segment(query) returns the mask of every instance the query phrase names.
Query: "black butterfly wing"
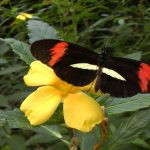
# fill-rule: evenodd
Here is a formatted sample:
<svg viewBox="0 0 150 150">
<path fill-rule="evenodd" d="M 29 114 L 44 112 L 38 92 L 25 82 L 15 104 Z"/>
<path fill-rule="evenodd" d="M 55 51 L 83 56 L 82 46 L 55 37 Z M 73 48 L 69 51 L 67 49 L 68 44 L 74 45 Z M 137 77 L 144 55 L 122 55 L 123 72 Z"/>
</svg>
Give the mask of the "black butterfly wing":
<svg viewBox="0 0 150 150">
<path fill-rule="evenodd" d="M 111 96 L 120 97 L 127 97 L 132 96 L 138 93 L 145 93 L 150 92 L 150 65 L 142 63 L 142 62 L 134 60 L 123 58 L 112 57 L 105 61 L 104 68 L 110 69 L 110 71 L 104 72 L 102 72 L 101 79 L 97 79 L 102 81 L 96 81 L 101 83 L 97 85 L 97 89 L 96 90 L 100 89 L 102 92 L 106 93 L 110 93 Z M 118 74 L 115 74 L 114 76 L 114 72 Z M 120 76 L 122 77 L 120 80 Z M 145 87 L 145 89 L 142 88 Z"/>
<path fill-rule="evenodd" d="M 85 59 L 85 62 L 82 57 L 82 62 L 81 59 L 80 55 L 75 56 L 75 55 L 71 57 L 67 57 L 62 60 L 55 65 L 54 68 L 53 68 L 57 76 L 61 78 L 63 80 L 67 82 L 76 86 L 84 86 L 92 82 L 96 77 L 96 72 L 95 70 L 91 70 L 80 68 L 72 67 L 71 65 L 75 64 L 86 63 L 87 63 Z M 70 58 L 75 58 L 74 62 L 73 59 Z M 78 58 L 79 56 L 79 60 Z"/>
<path fill-rule="evenodd" d="M 74 44 L 67 42 L 58 40 L 50 39 L 46 39 L 34 42 L 31 46 L 31 51 L 34 57 L 53 68 L 57 76 L 61 78 L 62 80 L 67 82 L 76 86 L 84 86 L 90 83 L 96 78 L 97 72 L 96 70 L 92 70 L 81 68 L 78 66 L 85 64 L 91 64 L 97 66 L 98 62 L 97 63 L 98 58 L 98 54 L 90 50 Z M 72 67 L 75 63 L 78 67 Z"/>
<path fill-rule="evenodd" d="M 112 96 L 119 97 L 126 97 L 134 95 L 138 93 L 145 93 L 150 92 L 150 65 L 142 63 L 143 62 L 123 58 L 111 57 L 105 60 L 101 66 L 98 66 L 100 59 L 99 55 L 90 50 L 74 44 L 68 42 L 57 40 L 48 39 L 46 40 L 42 40 L 35 42 L 31 46 L 31 51 L 34 57 L 53 68 L 57 76 L 61 78 L 62 80 L 67 82 L 76 86 L 84 86 L 92 82 L 97 77 L 95 89 L 96 91 L 100 89 L 104 93 L 108 93 Z"/>
</svg>

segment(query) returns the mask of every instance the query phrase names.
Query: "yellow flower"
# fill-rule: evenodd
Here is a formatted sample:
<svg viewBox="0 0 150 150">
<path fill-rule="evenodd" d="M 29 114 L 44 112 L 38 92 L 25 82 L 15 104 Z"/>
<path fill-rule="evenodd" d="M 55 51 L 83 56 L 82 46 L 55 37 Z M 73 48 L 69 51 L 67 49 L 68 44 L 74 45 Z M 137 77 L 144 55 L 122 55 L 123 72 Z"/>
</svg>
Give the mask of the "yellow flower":
<svg viewBox="0 0 150 150">
<path fill-rule="evenodd" d="M 36 91 L 32 93 L 25 99 L 20 108 L 25 114 L 32 125 L 38 125 L 43 123 L 47 121 L 53 114 L 57 108 L 60 103 L 63 102 L 63 106 L 64 118 L 65 122 L 68 127 L 74 128 L 84 132 L 88 132 L 89 131 L 97 124 L 101 123 L 101 122 L 104 118 L 103 110 L 102 109 L 98 103 L 92 98 L 81 91 L 81 89 L 83 90 L 87 90 L 87 89 L 92 86 L 90 85 L 83 87 L 76 87 L 63 81 L 59 78 L 57 77 L 52 68 L 51 68 L 44 64 L 39 61 L 35 61 L 31 63 L 30 67 L 31 67 L 27 75 L 24 76 L 24 80 L 27 85 L 30 86 L 40 86 Z"/>
<path fill-rule="evenodd" d="M 16 18 L 16 19 L 24 21 L 28 19 L 30 19 L 34 16 L 32 14 L 26 13 L 20 13 Z"/>
</svg>

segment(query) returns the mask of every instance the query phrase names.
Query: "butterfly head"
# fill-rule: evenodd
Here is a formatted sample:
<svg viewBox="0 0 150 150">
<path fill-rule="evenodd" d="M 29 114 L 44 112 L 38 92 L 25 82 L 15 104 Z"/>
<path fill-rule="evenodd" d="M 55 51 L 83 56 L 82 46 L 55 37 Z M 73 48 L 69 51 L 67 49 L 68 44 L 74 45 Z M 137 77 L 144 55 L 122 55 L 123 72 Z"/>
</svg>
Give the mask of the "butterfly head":
<svg viewBox="0 0 150 150">
<path fill-rule="evenodd" d="M 108 59 L 111 54 L 113 50 L 111 47 L 105 47 L 105 45 L 102 49 L 100 54 L 99 55 L 98 64 L 99 66 L 103 66 L 104 62 Z"/>
</svg>

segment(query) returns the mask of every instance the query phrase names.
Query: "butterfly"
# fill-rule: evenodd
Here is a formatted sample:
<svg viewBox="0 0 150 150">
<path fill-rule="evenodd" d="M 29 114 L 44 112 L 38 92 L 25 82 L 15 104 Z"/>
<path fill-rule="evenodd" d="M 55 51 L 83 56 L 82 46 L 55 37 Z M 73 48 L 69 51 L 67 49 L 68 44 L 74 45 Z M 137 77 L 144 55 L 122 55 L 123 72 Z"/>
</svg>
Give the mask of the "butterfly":
<svg viewBox="0 0 150 150">
<path fill-rule="evenodd" d="M 115 57 L 111 57 L 107 55 L 107 48 L 104 48 L 102 53 L 100 54 L 97 53 L 88 49 L 69 42 L 53 39 L 45 39 L 43 40 L 35 41 L 31 46 L 31 52 L 35 58 L 46 64 L 52 68 L 58 77 L 70 84 L 77 86 L 83 86 L 87 85 L 92 82 L 96 79 L 95 87 L 95 91 L 99 90 L 104 93 L 108 93 L 112 96 L 117 97 L 129 97 L 134 95 L 138 93 L 150 93 L 150 64 L 144 63 L 143 62 L 125 58 Z"/>
</svg>

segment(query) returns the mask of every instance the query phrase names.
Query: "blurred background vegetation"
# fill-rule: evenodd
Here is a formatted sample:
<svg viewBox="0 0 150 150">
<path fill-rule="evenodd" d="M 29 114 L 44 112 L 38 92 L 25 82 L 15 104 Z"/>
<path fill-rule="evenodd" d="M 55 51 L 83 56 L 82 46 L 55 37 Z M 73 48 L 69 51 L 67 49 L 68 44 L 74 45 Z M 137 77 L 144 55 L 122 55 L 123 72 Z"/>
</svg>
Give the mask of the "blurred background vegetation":
<svg viewBox="0 0 150 150">
<path fill-rule="evenodd" d="M 103 46 L 107 45 L 113 48 L 112 55 L 116 56 L 132 58 L 133 59 L 141 59 L 150 63 L 150 0 L 73 0 L 38 0 L 34 1 L 24 0 L 0 0 L 0 38 L 12 38 L 29 43 L 27 24 L 27 20 L 20 20 L 15 18 L 21 13 L 24 12 L 34 15 L 32 19 L 39 20 L 46 22 L 51 26 L 53 26 L 59 33 L 61 38 L 67 41 L 75 43 L 91 49 L 97 52 L 100 52 Z M 19 56 L 12 52 L 11 48 L 6 43 L 1 41 L 0 44 L 0 109 L 3 110 L 12 110 L 19 107 L 22 101 L 29 93 L 33 89 L 29 89 L 24 85 L 23 78 L 28 68 L 24 62 L 19 59 Z M 25 130 L 10 128 L 6 121 L 1 119 L 0 124 L 0 150 L 22 150 L 26 149 L 33 150 L 64 150 L 68 149 L 64 141 L 60 140 L 61 136 L 59 133 L 63 133 L 63 137 L 70 139 L 69 132 L 63 126 L 58 130 L 56 126 L 53 126 L 50 132 L 55 129 L 58 136 L 49 135 L 47 130 L 43 130 L 48 126 L 43 126 L 44 129 L 38 128 L 34 129 L 30 129 L 30 132 Z M 109 150 L 121 150 L 125 149 L 140 150 L 145 150 L 150 149 L 150 133 L 149 126 L 141 132 L 139 130 L 135 130 L 138 135 L 133 141 L 132 137 L 135 133 L 124 137 L 121 142 L 127 144 L 120 149 L 120 143 L 116 146 L 110 144 Z M 117 123 L 118 125 L 125 117 L 130 116 L 130 112 L 123 117 L 115 116 L 112 120 L 111 130 L 115 132 Z M 123 142 L 129 138 L 129 142 Z M 11 112 L 6 115 L 11 116 Z M 130 130 L 134 130 L 131 125 Z M 4 115 L 1 111 L 0 116 Z M 136 121 L 140 122 L 140 118 Z M 114 140 L 114 144 L 118 139 Z M 15 115 L 17 116 L 17 111 Z M 141 128 L 145 126 L 141 126 Z"/>
</svg>

